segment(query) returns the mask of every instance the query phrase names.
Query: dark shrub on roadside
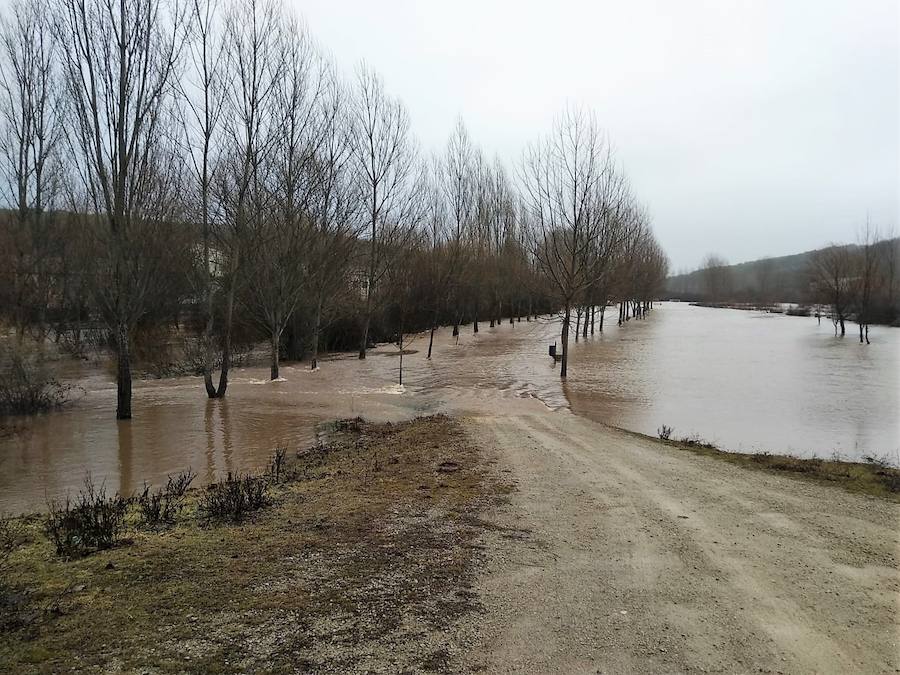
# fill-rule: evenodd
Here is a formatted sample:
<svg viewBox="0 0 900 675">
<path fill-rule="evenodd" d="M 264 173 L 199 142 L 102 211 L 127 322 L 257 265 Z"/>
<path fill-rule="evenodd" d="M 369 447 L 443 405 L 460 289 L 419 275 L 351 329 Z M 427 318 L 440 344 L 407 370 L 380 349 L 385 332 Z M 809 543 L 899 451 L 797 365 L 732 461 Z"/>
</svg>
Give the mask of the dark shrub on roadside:
<svg viewBox="0 0 900 675">
<path fill-rule="evenodd" d="M 68 401 L 72 390 L 70 386 L 62 384 L 53 378 L 41 361 L 39 354 L 24 347 L 20 348 L 7 347 L 0 349 L 0 415 L 31 414 L 48 410 L 62 405 Z"/>
<path fill-rule="evenodd" d="M 666 425 L 662 425 L 658 430 L 658 435 L 660 439 L 665 440 L 669 440 L 673 431 L 672 427 Z"/>
<path fill-rule="evenodd" d="M 183 508 L 187 491 L 196 476 L 190 469 L 168 477 L 166 485 L 156 490 L 151 490 L 150 486 L 145 484 L 143 491 L 137 496 L 136 501 L 140 515 L 144 524 L 151 527 L 173 523 Z"/>
<path fill-rule="evenodd" d="M 67 496 L 64 502 L 55 501 L 49 502 L 49 512 L 45 521 L 45 530 L 55 546 L 57 553 L 66 557 L 76 557 L 86 555 L 94 551 L 111 548 L 119 544 L 126 527 L 125 520 L 130 500 L 118 494 L 108 497 L 104 486 L 96 487 L 89 476 L 83 488 L 74 499 Z"/>
<path fill-rule="evenodd" d="M 200 499 L 199 508 L 201 515 L 209 521 L 229 521 L 238 522 L 249 514 L 262 508 L 269 503 L 267 488 L 267 483 L 264 477 L 247 474 L 233 476 L 230 471 L 226 479 L 210 485 Z"/>
</svg>

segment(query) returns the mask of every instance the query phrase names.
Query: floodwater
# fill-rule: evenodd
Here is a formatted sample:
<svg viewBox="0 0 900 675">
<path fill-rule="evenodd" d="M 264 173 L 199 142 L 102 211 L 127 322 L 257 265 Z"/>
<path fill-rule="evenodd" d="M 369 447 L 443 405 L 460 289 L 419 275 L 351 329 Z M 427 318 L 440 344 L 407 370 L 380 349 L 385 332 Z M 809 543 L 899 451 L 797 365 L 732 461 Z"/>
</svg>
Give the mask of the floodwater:
<svg viewBox="0 0 900 675">
<path fill-rule="evenodd" d="M 736 310 L 700 308 L 681 303 L 662 303 L 643 320 L 632 320 L 619 329 L 612 321 L 604 331 L 572 345 L 568 383 L 561 383 L 546 346 L 558 339 L 559 321 L 546 319 L 482 329 L 476 336 L 467 325 L 457 342 L 446 328 L 436 333 L 434 359 L 426 361 L 427 335 L 418 336 L 403 359 L 404 387 L 397 386 L 400 359 L 391 346 L 378 347 L 363 362 L 350 355 L 335 355 L 313 373 L 302 363 L 282 367 L 283 381 L 267 382 L 268 366 L 235 369 L 226 400 L 209 401 L 198 377 L 135 382 L 133 421 L 114 420 L 115 388 L 107 371 L 77 366 L 65 370 L 85 393 L 63 410 L 13 421 L 11 429 L 0 432 L 0 512 L 33 510 L 78 489 L 87 473 L 111 490 L 131 493 L 147 482 L 158 485 L 168 475 L 190 466 L 204 483 L 231 472 L 261 469 L 276 447 L 301 448 L 314 442 L 318 423 L 359 414 L 378 421 L 400 420 L 422 413 L 499 414 L 536 410 L 565 410 L 616 426 L 653 435 L 663 423 L 674 428 L 673 438 L 696 435 L 728 450 L 858 459 L 870 454 L 900 462 L 900 329 L 871 328 L 872 345 L 860 345 L 852 331 L 843 339 L 835 338 L 829 321 Z"/>
</svg>

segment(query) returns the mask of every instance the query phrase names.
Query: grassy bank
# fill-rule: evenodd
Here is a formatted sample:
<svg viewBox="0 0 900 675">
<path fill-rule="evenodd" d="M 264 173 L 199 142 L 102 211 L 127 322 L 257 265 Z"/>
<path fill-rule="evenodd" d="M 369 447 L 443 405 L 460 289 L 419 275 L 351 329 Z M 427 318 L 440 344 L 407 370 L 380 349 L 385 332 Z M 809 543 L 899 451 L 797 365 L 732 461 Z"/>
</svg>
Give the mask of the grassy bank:
<svg viewBox="0 0 900 675">
<path fill-rule="evenodd" d="M 457 423 L 445 417 L 429 417 L 398 425 L 372 425 L 355 420 L 333 426 L 326 444 L 289 459 L 281 480 L 267 482 L 268 506 L 237 523 L 208 522 L 197 510 L 206 488 L 191 490 L 174 524 L 157 531 L 140 526 L 131 512 L 125 543 L 73 560 L 61 559 L 44 533 L 39 516 L 22 519 L 23 541 L 8 559 L 0 621 L 0 672 L 263 672 L 403 670 L 425 671 L 445 669 L 456 647 L 445 631 L 477 604 L 469 586 L 481 561 L 479 512 L 506 491 L 491 475 Z"/>
<path fill-rule="evenodd" d="M 696 454 L 711 457 L 750 469 L 789 476 L 800 479 L 839 486 L 847 490 L 893 501 L 900 502 L 900 469 L 889 466 L 884 462 L 874 459 L 868 462 L 852 462 L 833 459 L 829 460 L 818 458 L 805 459 L 791 456 L 766 453 L 749 454 L 725 451 L 698 438 L 686 438 L 674 440 L 652 438 L 660 443 Z M 628 433 L 652 439 L 644 434 L 625 431 Z"/>
</svg>

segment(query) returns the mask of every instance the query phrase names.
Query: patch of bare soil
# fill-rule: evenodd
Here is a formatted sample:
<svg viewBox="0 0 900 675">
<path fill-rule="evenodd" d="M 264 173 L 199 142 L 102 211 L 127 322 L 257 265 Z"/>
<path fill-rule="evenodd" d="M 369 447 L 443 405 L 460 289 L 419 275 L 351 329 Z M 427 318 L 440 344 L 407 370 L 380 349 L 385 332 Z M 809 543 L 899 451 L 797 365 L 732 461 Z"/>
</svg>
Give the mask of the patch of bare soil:
<svg viewBox="0 0 900 675">
<path fill-rule="evenodd" d="M 269 487 L 274 504 L 241 524 L 205 525 L 196 513 L 196 491 L 186 513 L 172 528 L 156 533 L 135 528 L 130 544 L 72 561 L 59 560 L 34 518 L 27 522 L 29 540 L 12 554 L 5 587 L 17 596 L 17 612 L 0 631 L 0 672 L 200 672 L 239 673 L 451 671 L 454 659 L 471 639 L 459 618 L 480 609 L 472 584 L 485 556 L 479 539 L 487 525 L 480 514 L 507 492 L 486 466 L 477 448 L 454 420 L 440 416 L 394 425 L 372 425 L 355 419 L 334 425 L 317 446 L 300 454 L 289 466 L 287 479 Z"/>
</svg>

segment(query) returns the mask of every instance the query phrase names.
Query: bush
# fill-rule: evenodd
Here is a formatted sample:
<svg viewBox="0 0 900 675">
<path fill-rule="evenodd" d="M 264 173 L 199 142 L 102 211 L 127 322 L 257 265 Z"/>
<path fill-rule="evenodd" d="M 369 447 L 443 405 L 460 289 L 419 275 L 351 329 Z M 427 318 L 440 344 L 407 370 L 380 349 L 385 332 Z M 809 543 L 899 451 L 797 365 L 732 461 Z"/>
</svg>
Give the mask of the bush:
<svg viewBox="0 0 900 675">
<path fill-rule="evenodd" d="M 190 469 L 172 476 L 168 476 L 166 486 L 155 491 L 151 491 L 150 486 L 145 484 L 143 491 L 138 495 L 136 500 L 142 520 L 147 526 L 156 527 L 162 524 L 171 524 L 183 508 L 186 492 L 196 476 Z"/>
<path fill-rule="evenodd" d="M 199 508 L 202 515 L 208 520 L 229 520 L 235 522 L 242 520 L 248 514 L 264 507 L 269 503 L 266 480 L 262 477 L 248 474 L 243 476 L 239 475 L 233 476 L 230 471 L 226 479 L 209 485 L 205 493 L 200 499 Z"/>
<path fill-rule="evenodd" d="M 49 503 L 49 513 L 45 521 L 45 530 L 53 543 L 58 554 L 68 557 L 85 555 L 93 551 L 111 548 L 119 543 L 125 530 L 125 519 L 130 500 L 116 493 L 113 497 L 107 497 L 105 486 L 95 487 L 89 475 L 85 481 L 85 486 L 78 494 L 74 502 L 67 496 L 65 502 L 53 501 Z"/>
<path fill-rule="evenodd" d="M 673 431 L 672 427 L 666 425 L 662 425 L 657 432 L 660 439 L 665 440 L 669 440 Z"/>
<path fill-rule="evenodd" d="M 60 383 L 49 374 L 41 363 L 39 355 L 23 349 L 6 348 L 0 351 L 0 415 L 29 414 L 48 410 L 62 405 L 68 401 L 71 393 L 72 387 Z"/>
</svg>

